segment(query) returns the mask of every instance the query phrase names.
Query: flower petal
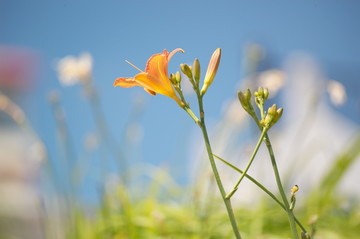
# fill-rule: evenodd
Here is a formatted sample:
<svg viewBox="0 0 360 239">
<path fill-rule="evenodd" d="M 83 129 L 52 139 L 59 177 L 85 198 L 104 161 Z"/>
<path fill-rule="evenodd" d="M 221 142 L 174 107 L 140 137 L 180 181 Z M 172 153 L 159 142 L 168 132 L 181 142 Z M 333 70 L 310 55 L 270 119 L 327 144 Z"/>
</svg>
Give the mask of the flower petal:
<svg viewBox="0 0 360 239">
<path fill-rule="evenodd" d="M 132 87 L 135 86 L 142 86 L 136 82 L 134 78 L 128 78 L 124 77 L 126 78 L 118 78 L 114 81 L 113 86 L 120 86 L 126 88 Z"/>
<path fill-rule="evenodd" d="M 180 51 L 185 52 L 179 48 L 172 51 L 169 55 L 169 52 L 165 50 L 161 53 L 155 54 L 151 56 L 147 62 L 146 66 L 145 71 L 138 74 L 133 78 L 119 78 L 114 81 L 114 86 L 129 87 L 138 86 L 142 86 L 149 94 L 154 95 L 157 93 L 165 95 L 173 99 L 181 106 L 185 105 L 177 95 L 173 87 L 168 75 L 168 63 L 171 58 L 176 52 Z"/>
<path fill-rule="evenodd" d="M 169 62 L 170 60 L 175 53 L 179 51 L 182 51 L 180 52 L 184 53 L 184 50 L 180 48 L 178 48 L 176 49 L 169 53 L 171 54 L 168 54 L 167 59 Z"/>
<path fill-rule="evenodd" d="M 165 81 L 163 80 L 168 78 L 167 65 L 168 67 L 167 55 L 167 51 L 165 50 L 163 51 L 165 52 L 152 55 L 147 62 L 145 70 L 148 73 L 159 83 Z M 168 84 L 170 85 L 170 81 Z"/>
<path fill-rule="evenodd" d="M 152 91 L 156 92 L 160 94 L 169 95 L 169 91 L 170 92 L 174 90 L 171 88 L 169 89 L 164 87 L 162 83 L 159 80 L 148 73 L 146 72 L 142 72 L 144 73 L 140 73 L 135 76 L 135 80 L 137 84 Z"/>
<path fill-rule="evenodd" d="M 144 88 L 145 91 L 151 95 L 156 95 L 156 92 L 150 90 L 146 88 Z"/>
</svg>

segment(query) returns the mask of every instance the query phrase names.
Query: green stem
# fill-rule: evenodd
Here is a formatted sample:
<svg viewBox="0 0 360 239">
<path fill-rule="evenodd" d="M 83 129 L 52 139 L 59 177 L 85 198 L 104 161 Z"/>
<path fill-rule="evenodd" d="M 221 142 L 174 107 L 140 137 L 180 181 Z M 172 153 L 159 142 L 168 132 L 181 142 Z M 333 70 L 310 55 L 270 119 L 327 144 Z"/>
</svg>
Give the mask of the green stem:
<svg viewBox="0 0 360 239">
<path fill-rule="evenodd" d="M 190 115 L 190 116 L 195 122 L 199 127 L 201 124 L 200 120 L 198 118 L 188 106 L 186 106 L 182 108 Z"/>
<path fill-rule="evenodd" d="M 276 180 L 277 185 L 287 213 L 292 233 L 294 239 L 299 239 L 298 234 L 295 223 L 295 218 L 293 213 L 291 209 L 290 211 L 290 206 L 283 188 L 280 177 L 275 158 L 271 143 L 269 138 L 267 134 L 265 134 L 265 136 L 264 140 L 268 150 L 271 160 L 272 165 Z"/>
<path fill-rule="evenodd" d="M 244 175 L 252 182 L 265 192 L 269 196 L 286 211 L 286 208 L 282 202 L 272 193 L 264 186 L 254 178 L 247 174 L 243 171 L 227 161 L 214 154 L 213 154 L 215 158 L 219 159 L 221 161 L 236 171 Z M 307 233 L 306 229 L 296 217 L 294 217 L 295 220 L 304 233 Z"/>
<path fill-rule="evenodd" d="M 241 238 L 237 225 L 231 203 L 230 199 L 226 198 L 226 193 L 222 184 L 219 173 L 216 166 L 214 158 L 212 155 L 212 151 L 208 137 L 207 131 L 205 126 L 204 121 L 201 121 L 201 128 L 205 142 L 206 147 L 210 162 L 214 175 L 217 184 L 226 207 L 233 229 L 235 236 L 239 239 Z"/>
<path fill-rule="evenodd" d="M 263 140 L 268 129 L 264 127 L 255 148 L 247 165 L 245 169 L 243 174 L 241 175 L 239 179 L 236 183 L 232 190 L 226 195 L 226 198 L 231 198 L 231 197 L 237 190 L 239 185 L 245 176 L 251 165 L 258 151 Z"/>
<path fill-rule="evenodd" d="M 200 94 L 199 90 L 196 90 L 198 101 L 200 116 L 200 122 L 199 120 L 193 113 L 189 108 L 184 108 L 186 111 L 195 121 L 199 126 L 201 128 L 204 140 L 208 155 L 210 163 L 214 176 L 216 182 L 221 195 L 225 205 L 235 236 L 237 239 L 241 239 L 241 237 L 236 221 L 234 213 L 232 207 L 230 199 L 226 198 L 226 193 L 221 180 L 215 161 L 212 151 L 207 131 L 205 123 L 203 106 L 202 97 Z"/>
<path fill-rule="evenodd" d="M 299 239 L 298 234 L 295 223 L 295 218 L 292 210 L 290 210 L 290 206 L 283 188 L 281 181 L 279 172 L 277 166 L 274 154 L 269 137 L 268 136 L 266 132 L 264 139 L 264 141 L 268 150 L 270 156 L 273 169 L 276 180 L 277 185 L 287 214 L 292 234 L 294 239 Z M 252 115 L 257 125 L 262 132 L 263 132 L 263 128 L 259 120 L 256 115 Z M 263 103 L 259 104 L 257 104 L 260 110 L 261 115 L 261 119 L 264 119 L 265 115 L 264 109 L 263 107 Z"/>
</svg>

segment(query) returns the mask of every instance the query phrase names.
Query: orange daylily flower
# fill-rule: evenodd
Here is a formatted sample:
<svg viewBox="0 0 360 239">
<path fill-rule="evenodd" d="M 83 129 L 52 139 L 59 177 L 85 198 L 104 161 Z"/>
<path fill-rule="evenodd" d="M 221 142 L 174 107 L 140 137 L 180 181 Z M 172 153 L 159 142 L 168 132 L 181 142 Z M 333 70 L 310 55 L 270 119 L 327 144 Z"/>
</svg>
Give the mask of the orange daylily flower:
<svg viewBox="0 0 360 239">
<path fill-rule="evenodd" d="M 165 50 L 161 53 L 156 54 L 151 56 L 147 62 L 146 66 L 145 71 L 138 74 L 131 78 L 125 77 L 117 78 L 114 83 L 114 86 L 120 86 L 126 88 L 136 86 L 140 86 L 145 88 L 143 89 L 149 93 L 149 94 L 154 95 L 157 93 L 165 95 L 173 99 L 181 106 L 185 105 L 184 104 L 177 95 L 168 76 L 168 64 L 171 58 L 175 53 L 179 51 L 184 52 L 182 49 L 178 48 L 169 53 L 169 52 Z"/>
</svg>

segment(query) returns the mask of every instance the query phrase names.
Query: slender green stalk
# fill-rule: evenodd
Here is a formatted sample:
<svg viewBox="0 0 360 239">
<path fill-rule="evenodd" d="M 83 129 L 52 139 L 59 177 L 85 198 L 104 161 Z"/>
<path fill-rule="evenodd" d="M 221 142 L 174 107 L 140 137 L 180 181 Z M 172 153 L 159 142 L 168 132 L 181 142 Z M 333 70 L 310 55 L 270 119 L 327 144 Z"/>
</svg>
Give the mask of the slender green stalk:
<svg viewBox="0 0 360 239">
<path fill-rule="evenodd" d="M 244 171 L 237 182 L 236 183 L 232 190 L 226 195 L 226 198 L 231 198 L 231 197 L 237 190 L 239 185 L 245 176 L 251 165 L 257 153 L 264 138 L 267 131 L 267 128 L 264 127 L 257 143 L 255 148 L 247 165 Z"/>
<path fill-rule="evenodd" d="M 198 118 L 189 107 L 184 107 L 183 109 L 186 111 L 195 122 L 197 125 L 201 127 L 201 123 L 199 119 Z"/>
<path fill-rule="evenodd" d="M 295 223 L 295 218 L 292 210 L 290 210 L 290 206 L 283 188 L 281 181 L 279 172 L 277 166 L 274 154 L 269 137 L 268 136 L 266 132 L 265 134 L 264 141 L 268 150 L 270 157 L 274 173 L 276 180 L 277 186 L 284 204 L 286 212 L 287 213 L 290 226 L 293 237 L 293 239 L 297 239 L 299 238 Z M 259 108 L 261 115 L 261 119 L 265 119 L 265 114 L 263 106 L 263 103 L 259 103 L 261 104 L 257 104 Z M 259 120 L 256 115 L 251 115 L 255 121 L 260 130 L 263 132 L 263 126 L 261 125 Z"/>
<path fill-rule="evenodd" d="M 205 144 L 210 162 L 210 163 L 214 176 L 216 182 L 227 210 L 228 215 L 236 238 L 241 239 L 241 237 L 236 221 L 234 213 L 232 207 L 231 202 L 229 198 L 226 198 L 226 193 L 221 180 L 215 161 L 212 151 L 207 131 L 205 123 L 204 112 L 202 98 L 198 89 L 196 91 L 197 95 L 200 115 L 200 121 L 191 110 L 190 108 L 186 107 L 184 107 L 184 109 L 193 119 L 200 128 L 201 128 Z"/>
<path fill-rule="evenodd" d="M 295 223 L 295 218 L 292 210 L 290 210 L 290 206 L 283 188 L 280 177 L 275 158 L 271 143 L 269 138 L 267 134 L 265 134 L 265 136 L 264 140 L 268 150 L 271 160 L 272 165 L 276 180 L 277 185 L 287 213 L 292 233 L 294 239 L 298 239 L 299 238 Z"/>
<path fill-rule="evenodd" d="M 213 154 L 215 158 L 219 159 L 221 161 L 236 171 L 242 174 L 261 189 L 286 211 L 286 208 L 282 202 L 271 192 L 264 186 L 254 178 L 247 174 L 242 170 L 238 168 L 232 164 L 225 160 L 214 154 Z M 307 233 L 306 229 L 304 227 L 299 220 L 295 217 L 294 218 L 295 220 L 304 233 Z"/>
<path fill-rule="evenodd" d="M 221 181 L 215 162 L 215 161 L 212 155 L 212 151 L 208 137 L 206 127 L 203 121 L 202 120 L 201 127 L 201 128 L 205 142 L 206 147 L 208 154 L 210 162 L 214 175 L 216 182 L 221 193 L 221 195 L 224 201 L 232 226 L 236 238 L 240 239 L 241 238 L 237 225 L 234 213 L 232 207 L 231 202 L 229 198 L 226 198 L 226 193 Z"/>
</svg>

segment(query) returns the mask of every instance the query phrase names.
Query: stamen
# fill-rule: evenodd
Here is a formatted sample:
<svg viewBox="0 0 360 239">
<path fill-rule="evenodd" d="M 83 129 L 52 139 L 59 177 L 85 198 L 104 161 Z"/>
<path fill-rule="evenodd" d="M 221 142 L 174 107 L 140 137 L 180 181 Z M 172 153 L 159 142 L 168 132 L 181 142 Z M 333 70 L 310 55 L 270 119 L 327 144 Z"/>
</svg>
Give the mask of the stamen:
<svg viewBox="0 0 360 239">
<path fill-rule="evenodd" d="M 126 60 L 124 61 L 136 69 L 141 72 L 143 72 L 143 71 L 130 62 Z"/>
</svg>

